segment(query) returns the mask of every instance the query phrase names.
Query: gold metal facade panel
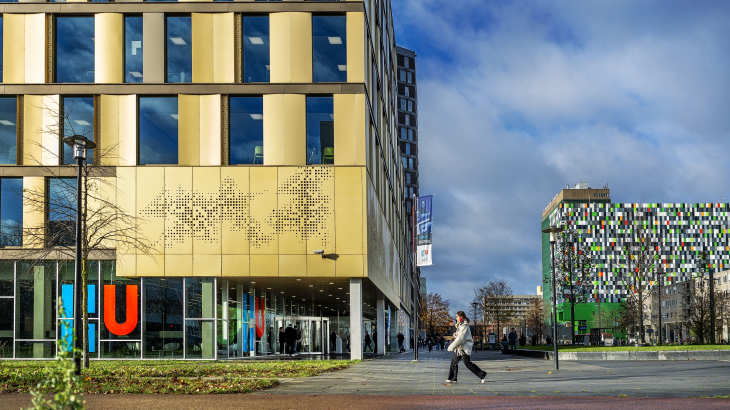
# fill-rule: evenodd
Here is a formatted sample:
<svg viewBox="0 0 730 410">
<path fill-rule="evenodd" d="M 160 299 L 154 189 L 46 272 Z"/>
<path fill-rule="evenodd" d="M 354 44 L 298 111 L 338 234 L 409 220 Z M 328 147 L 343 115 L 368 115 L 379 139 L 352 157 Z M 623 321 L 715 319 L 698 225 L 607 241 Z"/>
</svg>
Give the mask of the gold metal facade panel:
<svg viewBox="0 0 730 410">
<path fill-rule="evenodd" d="M 46 13 L 32 14 L 25 15 L 25 74 L 24 83 L 45 83 L 46 75 Z"/>
<path fill-rule="evenodd" d="M 165 197 L 164 193 L 165 183 L 165 168 L 161 167 L 136 167 L 138 183 L 136 185 L 136 205 L 137 215 L 144 219 L 143 228 L 143 234 L 150 243 L 151 251 L 157 255 L 164 255 L 165 249 Z M 141 264 L 148 263 L 138 259 L 138 269 Z"/>
<path fill-rule="evenodd" d="M 312 40 L 312 13 L 295 12 L 291 13 L 291 33 L 291 82 L 296 83 L 310 83 L 313 81 Z"/>
<path fill-rule="evenodd" d="M 249 255 L 222 255 L 222 276 L 233 276 L 237 277 L 246 276 L 250 276 L 250 259 Z"/>
<path fill-rule="evenodd" d="M 279 255 L 250 255 L 250 276 L 279 276 Z"/>
<path fill-rule="evenodd" d="M 164 201 L 157 201 L 147 208 L 147 213 L 141 216 L 146 217 L 155 216 L 161 207 L 166 211 L 164 220 L 165 232 L 165 255 L 191 255 L 193 251 L 193 239 L 196 228 L 194 212 L 196 199 L 193 192 L 193 167 L 165 167 L 164 178 L 165 183 L 164 196 Z"/>
<path fill-rule="evenodd" d="M 137 215 L 136 192 L 136 180 L 137 172 L 136 168 L 128 167 L 118 167 L 116 170 L 116 184 L 117 194 L 116 205 L 121 211 L 129 215 Z M 135 254 L 137 250 L 122 243 L 117 243 L 117 255 L 124 254 Z M 145 232 L 140 233 L 144 235 L 146 236 Z M 136 259 L 134 263 L 136 264 Z"/>
<path fill-rule="evenodd" d="M 347 12 L 347 82 L 365 83 L 365 36 L 365 14 L 362 12 Z"/>
<path fill-rule="evenodd" d="M 43 149 L 42 148 L 43 116 L 43 96 L 37 95 L 25 95 L 23 101 L 23 113 L 24 117 L 23 121 L 24 125 L 23 134 L 23 164 L 28 165 L 39 165 L 41 161 Z"/>
<path fill-rule="evenodd" d="M 35 228 L 42 227 L 45 223 L 46 208 L 44 204 L 41 209 L 32 201 L 23 199 L 23 229 L 24 231 L 22 241 L 24 248 L 37 248 L 43 246 L 38 237 L 32 234 Z M 23 190 L 32 192 L 41 195 L 45 195 L 46 185 L 44 177 L 23 177 Z"/>
<path fill-rule="evenodd" d="M 205 255 L 195 254 L 193 257 L 193 262 L 192 275 L 205 277 L 218 276 L 222 276 L 222 259 L 221 255 Z"/>
<path fill-rule="evenodd" d="M 284 97 L 284 165 L 306 165 L 306 96 L 297 94 L 286 94 Z"/>
<path fill-rule="evenodd" d="M 250 245 L 250 253 L 261 255 L 278 255 L 278 237 L 274 227 L 264 222 L 278 208 L 277 203 L 277 168 L 273 167 L 252 167 L 250 170 L 250 214 L 253 224 L 251 232 L 256 234 L 252 239 Z M 253 272 L 254 263 L 252 258 L 252 275 L 256 276 Z"/>
<path fill-rule="evenodd" d="M 60 132 L 59 124 L 60 122 L 60 107 L 59 103 L 60 99 L 58 95 L 45 95 L 42 101 L 42 131 L 41 139 L 43 147 L 42 154 L 42 165 L 59 165 L 60 161 L 60 152 L 61 142 L 59 138 Z"/>
<path fill-rule="evenodd" d="M 213 15 L 213 75 L 215 83 L 233 83 L 235 80 L 235 37 L 234 33 L 235 25 L 234 13 L 218 13 Z"/>
<path fill-rule="evenodd" d="M 119 153 L 118 164 L 121 166 L 132 166 L 137 164 L 137 99 L 136 95 L 119 95 L 119 121 L 119 130 L 118 134 L 119 148 Z"/>
<path fill-rule="evenodd" d="M 365 94 L 355 94 L 354 96 L 355 108 L 354 132 L 355 154 L 355 159 L 354 164 L 360 166 L 365 166 L 367 161 L 367 152 L 368 148 L 367 135 L 367 127 L 370 122 Z M 395 135 L 397 135 L 397 129 Z"/>
<path fill-rule="evenodd" d="M 364 259 L 363 255 L 342 255 L 337 259 L 336 276 L 339 277 L 361 277 L 365 276 L 364 265 Z"/>
<path fill-rule="evenodd" d="M 179 95 L 178 98 L 178 146 L 179 154 L 178 161 L 179 165 L 195 166 L 200 165 L 200 95 Z"/>
<path fill-rule="evenodd" d="M 326 254 L 333 254 L 337 253 L 336 245 L 335 214 L 336 199 L 335 194 L 335 167 L 307 167 L 300 179 L 300 194 L 294 205 L 300 208 L 299 213 L 306 219 L 301 222 L 307 243 L 306 254 L 311 255 L 316 250 L 324 250 Z M 280 187 L 287 182 L 280 181 Z"/>
<path fill-rule="evenodd" d="M 200 95 L 200 145 L 199 149 L 200 153 L 199 165 L 205 165 L 220 166 L 222 163 L 222 129 L 221 106 L 221 95 L 218 94 L 214 95 Z"/>
<path fill-rule="evenodd" d="M 279 249 L 279 254 L 292 254 L 299 255 L 306 254 L 307 250 L 307 242 L 306 237 L 299 234 L 306 230 L 306 226 L 302 226 L 309 222 L 303 219 L 309 215 L 304 208 L 308 205 L 305 201 L 296 201 L 302 195 L 299 193 L 306 189 L 301 182 L 301 179 L 296 176 L 304 172 L 306 168 L 286 167 L 278 167 L 278 187 L 277 192 L 278 207 L 276 216 L 270 220 L 277 225 Z M 306 212 L 300 215 L 299 211 Z"/>
<path fill-rule="evenodd" d="M 269 165 L 284 165 L 285 143 L 285 125 L 284 94 L 268 94 L 263 96 L 263 110 L 265 114 L 263 120 L 263 135 L 264 157 L 264 164 Z"/>
<path fill-rule="evenodd" d="M 188 277 L 193 276 L 193 254 L 172 254 L 166 253 L 164 257 L 165 261 L 164 276 L 171 277 Z"/>
<path fill-rule="evenodd" d="M 160 277 L 165 276 L 165 269 L 166 259 L 161 255 L 155 255 L 151 256 L 145 255 L 136 255 L 136 276 L 143 277 Z"/>
<path fill-rule="evenodd" d="M 192 27 L 192 81 L 195 83 L 214 83 L 213 68 L 213 15 L 208 13 L 191 13 Z"/>
<path fill-rule="evenodd" d="M 124 15 L 120 13 L 99 13 L 94 15 L 95 19 L 95 32 L 94 45 L 95 71 L 94 75 L 96 83 L 124 83 Z"/>
<path fill-rule="evenodd" d="M 303 277 L 307 276 L 307 255 L 279 255 L 279 265 L 278 276 L 289 277 Z M 252 276 L 260 276 L 255 274 L 252 268 Z"/>
<path fill-rule="evenodd" d="M 25 82 L 25 15 L 19 14 L 3 14 L 3 83 L 9 84 L 16 83 L 20 84 Z"/>
<path fill-rule="evenodd" d="M 257 235 L 257 225 L 251 221 L 250 205 L 252 196 L 249 189 L 250 167 L 225 167 L 220 169 L 221 175 L 221 197 L 224 202 L 221 212 L 221 222 L 222 254 L 227 255 L 235 255 L 239 254 L 248 255 L 250 251 L 250 239 L 253 235 Z M 248 259 L 246 265 L 248 266 Z"/>
<path fill-rule="evenodd" d="M 336 277 L 336 269 L 339 259 L 337 262 L 331 259 L 323 258 L 319 255 L 310 255 L 306 255 L 306 276 L 311 277 Z"/>
<path fill-rule="evenodd" d="M 104 108 L 101 112 L 101 132 L 102 137 L 100 148 L 105 154 L 101 159 L 102 165 L 115 166 L 119 164 L 119 96 L 113 95 L 100 95 L 101 104 Z"/>
<path fill-rule="evenodd" d="M 335 167 L 335 217 L 336 247 L 338 255 L 363 255 L 363 211 L 364 199 L 362 195 L 362 178 L 361 167 Z"/>
<path fill-rule="evenodd" d="M 335 158 L 335 165 L 355 165 L 356 160 L 355 157 L 357 143 L 355 133 L 355 124 L 356 120 L 355 109 L 355 94 L 336 94 L 333 97 L 334 119 L 334 136 Z"/>
<path fill-rule="evenodd" d="M 273 83 L 291 83 L 291 20 L 290 13 L 272 13 L 269 15 L 270 33 L 270 81 Z"/>
<path fill-rule="evenodd" d="M 121 254 L 117 253 L 116 258 L 116 275 L 122 277 L 132 277 L 136 276 L 137 262 L 137 254 Z"/>
<path fill-rule="evenodd" d="M 201 255 L 222 255 L 222 208 L 219 202 L 221 194 L 221 167 L 194 167 L 192 177 L 193 187 L 192 194 L 193 208 L 192 219 L 193 233 L 192 242 L 193 254 L 197 257 Z M 217 264 L 220 266 L 220 259 Z"/>
</svg>

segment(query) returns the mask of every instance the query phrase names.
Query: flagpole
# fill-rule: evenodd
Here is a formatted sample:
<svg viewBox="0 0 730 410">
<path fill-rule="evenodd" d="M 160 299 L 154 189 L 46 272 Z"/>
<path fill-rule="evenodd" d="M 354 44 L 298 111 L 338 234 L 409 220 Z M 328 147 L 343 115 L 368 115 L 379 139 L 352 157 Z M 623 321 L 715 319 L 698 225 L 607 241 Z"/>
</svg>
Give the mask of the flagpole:
<svg viewBox="0 0 730 410">
<path fill-rule="evenodd" d="M 418 339 L 420 336 L 419 326 L 420 306 L 420 282 L 418 287 L 419 291 L 417 295 L 413 295 L 417 302 L 414 307 L 415 322 L 414 333 L 415 331 L 414 340 L 414 361 L 418 361 Z M 416 198 L 415 194 L 412 194 L 412 265 L 413 272 L 412 277 L 418 280 L 419 279 L 416 275 L 416 265 L 415 242 L 415 208 Z"/>
</svg>

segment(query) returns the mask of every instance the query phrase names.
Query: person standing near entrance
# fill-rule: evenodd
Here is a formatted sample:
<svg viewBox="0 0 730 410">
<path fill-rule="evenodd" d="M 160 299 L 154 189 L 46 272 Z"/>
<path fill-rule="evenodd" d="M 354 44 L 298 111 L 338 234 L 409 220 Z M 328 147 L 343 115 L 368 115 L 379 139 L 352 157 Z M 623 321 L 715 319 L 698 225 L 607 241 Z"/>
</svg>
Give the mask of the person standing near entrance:
<svg viewBox="0 0 730 410">
<path fill-rule="evenodd" d="M 516 350 L 517 338 L 518 340 L 517 334 L 515 328 L 511 328 L 511 331 L 508 336 L 509 346 L 513 356 L 516 355 Z"/>
<path fill-rule="evenodd" d="M 364 339 L 365 347 L 363 351 L 364 352 L 369 348 L 370 348 L 372 354 L 374 352 L 373 349 L 373 347 L 371 345 L 372 341 L 370 336 L 368 332 L 366 330 Z"/>
<path fill-rule="evenodd" d="M 279 336 L 278 340 L 279 346 L 279 354 L 284 354 L 285 338 L 284 333 L 285 335 L 284 328 L 280 326 L 279 331 Z"/>
<path fill-rule="evenodd" d="M 292 356 L 295 352 L 296 331 L 293 329 L 291 324 L 288 324 L 286 329 L 284 333 L 284 337 L 287 347 L 287 355 Z"/>
<path fill-rule="evenodd" d="M 295 324 L 294 329 L 295 333 L 294 348 L 294 355 L 297 355 L 299 346 L 301 339 L 301 332 L 298 327 Z"/>
<path fill-rule="evenodd" d="M 453 339 L 448 348 L 448 352 L 453 350 L 454 354 L 451 361 L 449 374 L 446 383 L 457 383 L 458 366 L 459 360 L 463 360 L 466 367 L 480 379 L 482 383 L 486 382 L 487 373 L 482 370 L 475 364 L 471 362 L 470 357 L 473 344 L 473 341 L 469 327 L 469 320 L 463 311 L 457 312 L 456 329 Z"/>
<path fill-rule="evenodd" d="M 337 336 L 336 331 L 333 331 L 330 337 L 331 353 L 336 353 L 336 344 Z"/>
<path fill-rule="evenodd" d="M 404 344 L 405 336 L 399 331 L 397 335 L 397 338 L 400 352 L 404 352 L 405 351 Z"/>
</svg>

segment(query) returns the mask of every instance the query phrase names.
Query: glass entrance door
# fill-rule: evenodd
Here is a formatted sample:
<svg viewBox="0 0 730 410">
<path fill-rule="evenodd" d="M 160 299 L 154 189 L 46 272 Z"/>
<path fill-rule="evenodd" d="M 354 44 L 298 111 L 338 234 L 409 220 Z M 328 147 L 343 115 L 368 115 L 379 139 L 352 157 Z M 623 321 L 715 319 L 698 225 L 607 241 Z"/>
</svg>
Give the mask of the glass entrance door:
<svg viewBox="0 0 730 410">
<path fill-rule="evenodd" d="M 323 340 L 328 340 L 323 333 L 327 331 L 328 327 L 328 319 L 317 317 L 291 316 L 293 317 L 276 317 L 277 325 L 281 326 L 286 323 L 291 323 L 297 326 L 297 332 L 302 336 L 298 339 L 297 348 L 297 352 L 301 354 L 321 354 L 325 353 L 326 346 L 323 345 Z"/>
</svg>

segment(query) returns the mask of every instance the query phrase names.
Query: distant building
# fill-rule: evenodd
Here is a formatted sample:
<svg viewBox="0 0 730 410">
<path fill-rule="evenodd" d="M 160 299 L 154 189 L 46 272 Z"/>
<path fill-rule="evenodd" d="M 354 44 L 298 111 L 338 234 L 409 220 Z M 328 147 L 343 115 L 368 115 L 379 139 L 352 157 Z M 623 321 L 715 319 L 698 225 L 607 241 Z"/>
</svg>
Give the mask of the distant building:
<svg viewBox="0 0 730 410">
<path fill-rule="evenodd" d="M 420 279 L 420 289 L 419 291 L 421 296 L 425 296 L 427 293 L 427 291 L 426 278 L 422 277 Z"/>
</svg>

